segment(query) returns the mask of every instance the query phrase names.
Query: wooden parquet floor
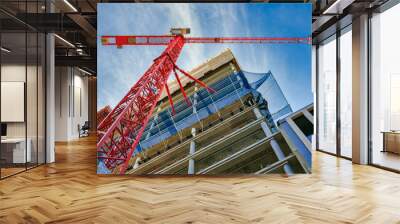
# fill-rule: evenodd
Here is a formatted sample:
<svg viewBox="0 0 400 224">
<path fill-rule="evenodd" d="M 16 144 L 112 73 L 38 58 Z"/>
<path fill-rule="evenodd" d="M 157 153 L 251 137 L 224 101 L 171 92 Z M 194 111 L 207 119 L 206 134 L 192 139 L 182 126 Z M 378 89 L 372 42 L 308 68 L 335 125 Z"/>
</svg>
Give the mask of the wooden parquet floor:
<svg viewBox="0 0 400 224">
<path fill-rule="evenodd" d="M 95 139 L 92 137 L 67 144 L 57 144 L 56 164 L 43 166 L 4 180 L 0 181 L 0 223 L 165 223 L 324 223 L 400 223 L 400 175 L 368 166 L 352 165 L 350 161 L 340 159 L 321 153 L 314 153 L 313 175 L 298 175 L 287 177 L 277 175 L 253 177 L 192 177 L 188 178 L 170 177 L 153 178 L 118 176 L 97 176 L 95 162 Z"/>
</svg>

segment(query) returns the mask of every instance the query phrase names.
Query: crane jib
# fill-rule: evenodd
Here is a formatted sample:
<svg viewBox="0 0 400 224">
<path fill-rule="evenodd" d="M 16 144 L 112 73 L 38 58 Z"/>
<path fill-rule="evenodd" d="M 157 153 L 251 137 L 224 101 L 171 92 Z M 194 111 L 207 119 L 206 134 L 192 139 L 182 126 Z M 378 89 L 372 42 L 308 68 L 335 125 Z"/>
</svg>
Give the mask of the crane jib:
<svg viewBox="0 0 400 224">
<path fill-rule="evenodd" d="M 184 42 L 187 43 L 226 43 L 249 44 L 311 44 L 311 37 L 184 37 Z M 169 35 L 164 36 L 102 36 L 101 40 L 103 45 L 115 45 L 121 47 L 125 45 L 167 45 L 177 36 Z"/>
</svg>

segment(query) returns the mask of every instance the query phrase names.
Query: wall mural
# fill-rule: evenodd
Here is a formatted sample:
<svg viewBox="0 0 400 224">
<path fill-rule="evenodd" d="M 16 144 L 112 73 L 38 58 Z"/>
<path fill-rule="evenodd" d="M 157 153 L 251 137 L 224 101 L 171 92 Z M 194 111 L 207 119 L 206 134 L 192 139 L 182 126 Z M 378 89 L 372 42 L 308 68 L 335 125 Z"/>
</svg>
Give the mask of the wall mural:
<svg viewBox="0 0 400 224">
<path fill-rule="evenodd" d="M 145 4 L 122 3 L 118 4 L 98 4 L 98 65 L 97 170 L 98 174 L 162 175 L 199 175 L 262 174 L 275 173 L 289 175 L 297 173 L 311 173 L 311 141 L 313 133 L 313 98 L 311 87 L 311 4 Z"/>
</svg>

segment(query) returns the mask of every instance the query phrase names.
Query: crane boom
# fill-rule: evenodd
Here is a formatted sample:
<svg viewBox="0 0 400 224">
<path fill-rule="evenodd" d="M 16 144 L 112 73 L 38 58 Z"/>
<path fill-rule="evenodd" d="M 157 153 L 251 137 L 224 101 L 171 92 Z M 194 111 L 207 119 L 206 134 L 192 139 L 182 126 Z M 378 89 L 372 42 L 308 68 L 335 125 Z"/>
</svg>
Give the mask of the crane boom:
<svg viewBox="0 0 400 224">
<path fill-rule="evenodd" d="M 165 45 L 167 47 L 160 56 L 156 58 L 151 66 L 139 80 L 128 92 L 125 96 L 100 123 L 97 128 L 98 141 L 97 144 L 97 158 L 104 163 L 107 168 L 113 171 L 117 170 L 120 174 L 124 174 L 129 165 L 130 159 L 137 147 L 150 118 L 164 88 L 166 88 L 171 106 L 173 111 L 173 103 L 168 89 L 167 82 L 169 75 L 173 72 L 187 101 L 187 98 L 182 87 L 177 74 L 178 71 L 205 88 L 210 92 L 214 91 L 205 84 L 195 78 L 180 68 L 175 64 L 180 54 L 185 43 L 195 44 L 202 43 L 207 43 L 211 44 L 222 43 L 259 44 L 310 44 L 312 40 L 308 37 L 300 38 L 252 37 L 184 37 L 182 33 L 178 35 L 142 36 L 101 36 L 102 45 L 119 47 L 133 45 Z"/>
<path fill-rule="evenodd" d="M 237 44 L 235 43 L 256 44 L 311 44 L 311 37 L 185 37 L 184 40 L 185 43 L 200 43 L 204 44 L 227 43 Z M 121 47 L 127 45 L 168 45 L 170 41 L 174 39 L 174 35 L 147 36 L 142 36 L 139 35 L 135 36 L 102 36 L 102 45 L 112 45 Z"/>
</svg>

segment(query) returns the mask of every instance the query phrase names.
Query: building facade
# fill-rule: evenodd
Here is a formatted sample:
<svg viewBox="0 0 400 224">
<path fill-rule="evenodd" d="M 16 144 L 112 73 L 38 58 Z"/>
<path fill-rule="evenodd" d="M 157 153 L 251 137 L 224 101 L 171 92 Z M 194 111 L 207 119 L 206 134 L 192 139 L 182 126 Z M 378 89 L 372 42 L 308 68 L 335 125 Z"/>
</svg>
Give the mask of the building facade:
<svg viewBox="0 0 400 224">
<path fill-rule="evenodd" d="M 189 72 L 194 76 L 204 82 L 216 92 L 211 93 L 188 79 L 182 78 L 182 84 L 190 102 L 188 104 L 175 81 L 169 83 L 174 104 L 174 109 L 170 104 L 167 96 L 162 95 L 150 120 L 142 136 L 140 143 L 131 160 L 127 174 L 212 174 L 217 175 L 221 174 L 270 173 L 284 173 L 289 175 L 295 173 L 309 173 L 311 169 L 310 142 L 313 128 L 312 123 L 313 118 L 302 116 L 311 126 L 306 127 L 312 132 L 304 134 L 307 143 L 286 141 L 297 135 L 288 124 L 288 117 L 277 122 L 273 118 L 282 117 L 282 111 L 291 112 L 290 107 L 271 72 L 259 74 L 250 82 L 245 73 L 241 69 L 231 51 L 227 50 Z M 274 92 L 276 100 L 284 100 L 280 109 L 273 113 L 269 110 L 269 103 L 257 89 L 268 83 L 274 84 L 266 86 Z M 99 173 L 110 173 L 103 164 L 99 164 Z M 301 143 L 306 150 L 300 153 L 298 149 Z M 278 125 L 284 126 L 285 130 L 281 131 Z M 276 96 L 281 93 L 281 97 Z"/>
</svg>

